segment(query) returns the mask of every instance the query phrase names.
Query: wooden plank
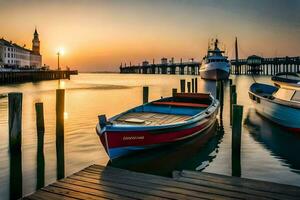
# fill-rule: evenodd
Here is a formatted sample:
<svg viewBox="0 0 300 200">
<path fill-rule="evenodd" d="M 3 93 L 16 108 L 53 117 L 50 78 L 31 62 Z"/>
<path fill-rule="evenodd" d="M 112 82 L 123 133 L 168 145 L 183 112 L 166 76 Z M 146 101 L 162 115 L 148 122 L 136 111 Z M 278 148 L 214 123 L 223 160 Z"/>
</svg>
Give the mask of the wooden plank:
<svg viewBox="0 0 300 200">
<path fill-rule="evenodd" d="M 115 169 L 110 167 L 106 167 L 104 172 L 100 168 L 93 170 L 94 165 L 84 170 L 83 172 L 93 173 L 97 176 L 102 176 L 101 178 L 103 181 L 103 175 L 112 178 L 116 178 L 121 181 L 124 177 L 134 183 L 138 180 L 137 184 L 142 181 L 156 185 L 158 185 L 166 190 L 179 193 L 185 194 L 194 195 L 195 197 L 200 196 L 207 198 L 212 198 L 214 199 L 219 198 L 223 199 L 228 198 L 247 198 L 252 197 L 247 194 L 236 192 L 228 191 L 224 191 L 220 189 L 212 188 L 204 186 L 197 186 L 187 183 L 181 184 L 184 182 L 178 182 L 168 178 L 164 177 L 160 177 L 152 175 L 148 175 L 129 171 L 120 169 Z M 263 197 L 259 197 L 256 199 L 268 199 Z"/>
<path fill-rule="evenodd" d="M 115 176 L 96 174 L 83 171 L 80 172 L 76 173 L 76 175 L 85 177 L 92 178 L 99 181 L 100 182 L 104 181 L 109 182 L 116 184 L 120 187 L 121 186 L 119 185 L 135 187 L 131 189 L 133 189 L 136 191 L 142 191 L 143 193 L 152 194 L 156 196 L 157 196 L 170 199 L 202 199 L 204 198 L 193 196 L 189 193 L 185 194 L 179 193 L 178 189 L 176 189 L 157 184 L 152 184 L 146 181 L 135 181 L 128 176 L 127 178 Z"/>
<path fill-rule="evenodd" d="M 110 199 L 122 199 L 126 200 L 127 198 L 128 200 L 131 199 L 125 196 L 120 196 L 122 195 L 112 193 L 107 190 L 105 191 L 101 190 L 88 187 L 87 188 L 85 184 L 80 185 L 76 184 L 72 184 L 72 181 L 65 179 L 65 181 L 61 181 L 51 184 L 51 186 L 57 187 L 74 191 L 79 192 L 83 194 L 88 194 L 100 197 L 102 197 Z"/>
<path fill-rule="evenodd" d="M 232 177 L 201 172 L 197 172 L 185 170 L 181 172 L 175 171 L 173 174 L 174 179 L 149 174 L 145 174 L 107 166 L 105 167 L 98 165 L 93 165 L 66 178 L 52 184 L 24 198 L 28 200 L 51 200 L 64 199 L 69 200 L 73 199 L 82 200 L 88 199 L 92 200 L 101 199 L 115 199 L 119 200 L 136 199 L 223 199 L 293 199 L 291 200 L 299 199 L 300 188 L 292 186 L 284 185 L 262 181 Z"/>
<path fill-rule="evenodd" d="M 270 192 L 274 193 L 274 195 L 278 194 L 282 194 L 293 197 L 299 197 L 300 195 L 300 189 L 299 187 L 281 184 L 263 181 L 249 179 L 243 178 L 234 177 L 222 175 L 213 174 L 204 172 L 197 172 L 193 171 L 183 170 L 180 175 L 189 178 L 199 179 L 218 183 L 228 184 L 236 186 L 244 187 L 254 189 L 254 190 Z"/>
<path fill-rule="evenodd" d="M 99 196 L 87 194 L 76 191 L 71 190 L 58 187 L 55 187 L 51 185 L 50 185 L 46 187 L 41 189 L 42 191 L 46 191 L 51 193 L 56 194 L 63 196 L 79 199 L 84 200 L 88 199 L 91 200 L 107 199 L 109 198 L 106 198 Z"/>
<path fill-rule="evenodd" d="M 183 121 L 189 118 L 190 118 L 190 116 L 184 115 L 165 114 L 160 113 L 143 112 L 139 113 L 128 113 L 120 117 L 114 121 L 115 123 L 126 124 L 131 124 L 125 121 L 128 119 L 134 118 L 144 120 L 148 122 L 148 123 L 144 125 L 154 125 L 167 124 L 171 122 L 176 122 Z"/>
<path fill-rule="evenodd" d="M 274 194 L 273 192 L 256 190 L 254 189 L 243 187 L 227 184 L 214 182 L 200 179 L 197 179 L 189 178 L 181 176 L 179 171 L 174 171 L 173 174 L 173 178 L 176 180 L 193 184 L 198 185 L 204 186 L 221 189 L 224 190 L 233 191 L 241 193 L 248 194 L 253 196 L 260 197 L 275 199 L 294 199 L 294 200 L 298 199 L 298 198 L 285 195 L 286 194 Z"/>
<path fill-rule="evenodd" d="M 92 178 L 87 177 L 83 176 L 73 175 L 69 179 L 82 181 L 84 182 L 97 184 L 102 187 L 107 187 L 120 190 L 124 193 L 128 194 L 128 195 L 132 193 L 135 194 L 131 197 L 137 197 L 143 199 L 145 196 L 145 199 L 154 199 L 152 198 L 159 199 L 169 199 L 171 198 L 162 197 L 162 195 L 158 194 L 155 193 L 148 189 L 140 188 L 136 186 L 128 185 L 121 183 L 116 183 L 104 180 L 99 180 Z"/>
<path fill-rule="evenodd" d="M 130 197 L 130 199 L 154 199 L 152 198 L 161 199 L 165 199 L 158 196 L 155 196 L 150 193 L 146 195 L 146 194 L 141 193 L 141 191 L 136 189 L 138 189 L 139 188 L 134 188 L 134 190 L 128 190 L 131 188 L 125 187 L 116 187 L 116 184 L 112 184 L 109 182 L 100 181 L 93 179 L 88 178 L 74 175 L 73 175 L 66 179 L 61 181 L 66 182 L 64 181 L 72 183 L 70 184 L 79 185 L 83 185 L 90 188 L 106 191 L 112 193 L 121 195 L 125 197 Z"/>
<path fill-rule="evenodd" d="M 39 190 L 37 191 L 33 194 L 29 196 L 23 198 L 21 199 L 28 200 L 77 200 L 77 198 L 75 198 L 64 196 L 57 194 L 55 194 L 51 192 Z"/>
</svg>

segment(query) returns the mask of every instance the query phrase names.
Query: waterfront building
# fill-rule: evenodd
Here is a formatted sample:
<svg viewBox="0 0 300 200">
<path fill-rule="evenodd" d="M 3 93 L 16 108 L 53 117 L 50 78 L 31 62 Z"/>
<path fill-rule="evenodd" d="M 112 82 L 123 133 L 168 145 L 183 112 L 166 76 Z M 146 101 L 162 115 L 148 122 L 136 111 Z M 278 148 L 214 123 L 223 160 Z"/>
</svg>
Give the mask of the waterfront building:
<svg viewBox="0 0 300 200">
<path fill-rule="evenodd" d="M 164 57 L 161 59 L 161 64 L 167 65 L 168 63 L 168 59 Z"/>
<path fill-rule="evenodd" d="M 40 53 L 40 45 L 39 36 L 36 29 L 35 28 L 34 37 L 32 41 L 32 50 L 25 48 L 25 45 L 21 46 L 17 44 L 10 41 L 5 40 L 4 38 L 0 39 L 0 67 L 15 68 L 29 68 L 33 69 L 40 68 L 42 65 L 42 56 Z"/>
<path fill-rule="evenodd" d="M 142 62 L 142 66 L 148 66 L 149 64 L 150 63 L 146 60 Z"/>
</svg>

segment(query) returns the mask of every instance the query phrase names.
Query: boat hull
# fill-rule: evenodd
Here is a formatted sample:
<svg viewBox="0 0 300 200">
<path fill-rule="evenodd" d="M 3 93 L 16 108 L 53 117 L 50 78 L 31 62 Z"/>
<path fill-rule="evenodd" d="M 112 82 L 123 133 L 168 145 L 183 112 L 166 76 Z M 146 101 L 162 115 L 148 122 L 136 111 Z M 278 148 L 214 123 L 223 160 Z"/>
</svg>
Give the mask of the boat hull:
<svg viewBox="0 0 300 200">
<path fill-rule="evenodd" d="M 255 108 L 258 113 L 275 123 L 291 131 L 295 132 L 300 133 L 300 109 L 295 108 L 280 104 L 272 101 L 272 100 L 264 98 L 260 96 L 253 93 L 249 93 L 257 98 L 255 100 L 251 99 Z M 258 97 L 259 99 L 258 101 L 257 99 Z"/>
<path fill-rule="evenodd" d="M 187 139 L 202 133 L 205 130 L 215 123 L 216 119 L 217 110 L 206 118 L 200 121 L 192 123 L 185 124 L 181 126 L 172 127 L 168 128 L 163 128 L 144 130 L 137 131 L 137 130 L 120 131 L 108 130 L 100 134 L 100 130 L 97 126 L 97 132 L 100 138 L 100 140 L 111 160 L 139 151 L 154 148 L 160 146 L 166 145 Z"/>
<path fill-rule="evenodd" d="M 225 80 L 229 78 L 230 72 L 230 65 L 227 63 L 210 63 L 208 64 L 204 64 L 204 66 L 200 68 L 200 74 L 201 78 L 209 80 Z"/>
</svg>

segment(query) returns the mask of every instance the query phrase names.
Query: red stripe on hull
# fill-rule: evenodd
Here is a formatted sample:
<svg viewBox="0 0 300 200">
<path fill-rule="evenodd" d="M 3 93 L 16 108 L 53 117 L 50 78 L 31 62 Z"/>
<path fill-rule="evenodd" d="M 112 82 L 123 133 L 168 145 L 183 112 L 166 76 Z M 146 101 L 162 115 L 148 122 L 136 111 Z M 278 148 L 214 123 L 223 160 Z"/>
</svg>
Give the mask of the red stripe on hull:
<svg viewBox="0 0 300 200">
<path fill-rule="evenodd" d="M 107 133 L 101 135 L 101 141 L 104 146 L 105 144 L 105 136 L 103 135 L 107 134 L 108 145 L 110 149 L 111 148 L 123 147 L 132 146 L 140 146 L 153 145 L 157 144 L 173 142 L 179 140 L 181 140 L 205 129 L 210 123 L 211 125 L 212 120 L 208 120 L 208 121 L 198 126 L 192 127 L 192 128 L 175 131 L 163 133 L 153 133 L 144 131 L 120 132 L 105 132 Z"/>
<path fill-rule="evenodd" d="M 293 128 L 283 127 L 290 131 L 294 133 L 296 133 L 300 134 L 300 128 Z"/>
</svg>

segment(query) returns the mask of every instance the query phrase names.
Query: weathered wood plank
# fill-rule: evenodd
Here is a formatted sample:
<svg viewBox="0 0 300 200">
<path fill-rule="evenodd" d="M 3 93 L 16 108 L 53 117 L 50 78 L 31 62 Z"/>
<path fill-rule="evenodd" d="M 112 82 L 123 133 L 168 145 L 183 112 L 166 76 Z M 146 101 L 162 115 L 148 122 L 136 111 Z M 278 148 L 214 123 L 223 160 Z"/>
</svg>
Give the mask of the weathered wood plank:
<svg viewBox="0 0 300 200">
<path fill-rule="evenodd" d="M 60 194 L 55 194 L 51 192 L 39 190 L 37 191 L 33 194 L 23 198 L 25 200 L 77 200 L 77 198 L 73 198 L 65 196 L 59 195 Z"/>
<path fill-rule="evenodd" d="M 111 182 L 105 183 L 102 180 L 101 182 L 94 179 L 87 178 L 74 175 L 73 175 L 68 178 L 69 179 L 62 180 L 62 182 L 68 182 L 75 185 L 78 185 L 104 191 L 120 195 L 122 195 L 124 198 L 129 197 L 129 199 L 154 199 L 152 198 L 161 199 L 165 199 L 157 196 L 153 196 L 151 193 L 147 194 L 147 195 L 138 190 L 128 190 L 128 187 L 124 188 L 121 185 L 121 188 L 115 186 L 117 185 L 113 184 L 109 183 Z"/>
<path fill-rule="evenodd" d="M 82 194 L 86 194 L 93 195 L 97 197 L 101 197 L 111 199 L 122 199 L 126 200 L 127 199 L 129 200 L 130 198 L 116 194 L 110 192 L 97 189 L 90 188 L 85 186 L 84 184 L 79 186 L 80 185 L 73 184 L 66 179 L 65 181 L 59 181 L 55 183 L 51 184 L 51 186 L 70 190 L 74 191 L 79 192 Z"/>
<path fill-rule="evenodd" d="M 208 173 L 183 170 L 181 173 L 177 171 L 173 172 L 173 179 L 149 174 L 145 174 L 107 166 L 105 167 L 98 165 L 92 165 L 64 179 L 62 179 L 24 198 L 28 200 L 35 200 L 39 199 L 44 200 L 53 200 L 62 199 L 71 200 L 75 199 L 79 200 L 114 199 L 120 200 L 135 199 L 201 199 L 290 199 L 294 200 L 299 199 L 300 189 L 297 187 L 247 179 L 212 174 Z"/>
<path fill-rule="evenodd" d="M 107 187 L 119 190 L 122 190 L 124 194 L 129 195 L 133 194 L 132 196 L 133 198 L 146 199 L 171 199 L 169 198 L 165 198 L 160 196 L 162 195 L 154 193 L 150 190 L 144 188 L 140 188 L 136 186 L 129 185 L 111 182 L 102 180 L 100 181 L 96 179 L 91 178 L 82 176 L 72 175 L 69 179 L 82 181 L 84 182 L 97 184 L 101 187 Z"/>
<path fill-rule="evenodd" d="M 276 194 L 275 196 L 273 192 L 266 191 L 262 191 L 249 188 L 237 186 L 221 183 L 213 182 L 205 180 L 189 178 L 181 176 L 179 171 L 174 171 L 173 174 L 173 178 L 176 180 L 189 183 L 196 185 L 206 186 L 223 190 L 233 191 L 245 194 L 254 195 L 258 197 L 261 197 L 275 199 L 292 199 L 296 200 L 298 198 L 293 197 L 283 194 Z"/>
<path fill-rule="evenodd" d="M 46 187 L 41 189 L 42 191 L 46 191 L 51 193 L 56 194 L 63 196 L 79 199 L 85 200 L 89 199 L 90 200 L 109 199 L 108 198 L 102 197 L 100 196 L 87 194 L 76 191 L 71 190 L 57 187 L 55 187 L 51 185 L 50 185 Z"/>
<path fill-rule="evenodd" d="M 135 181 L 134 179 L 130 179 L 130 177 L 125 178 L 116 176 L 98 174 L 90 173 L 85 171 L 81 171 L 81 172 L 76 173 L 76 175 L 92 178 L 101 182 L 103 181 L 110 182 L 115 184 L 119 184 L 134 187 L 135 190 L 142 191 L 143 193 L 152 194 L 160 197 L 172 199 L 187 199 L 185 198 L 194 199 L 201 199 L 201 195 L 200 197 L 196 197 L 189 194 L 183 194 L 178 192 L 178 189 L 170 188 L 172 187 L 167 187 L 163 185 L 155 184 L 150 183 L 144 180 L 145 181 Z"/>
<path fill-rule="evenodd" d="M 247 198 L 252 197 L 247 194 L 229 191 L 224 191 L 219 189 L 202 186 L 197 186 L 188 183 L 178 182 L 168 178 L 134 172 L 129 171 L 125 170 L 112 168 L 110 167 L 106 167 L 105 170 L 100 171 L 99 172 L 100 168 L 93 170 L 93 168 L 98 166 L 92 166 L 82 171 L 83 172 L 92 173 L 96 174 L 91 178 L 96 178 L 101 176 L 102 181 L 104 176 L 117 179 L 121 181 L 126 178 L 128 180 L 132 183 L 140 184 L 138 182 L 145 182 L 159 186 L 164 189 L 173 192 L 189 195 L 196 197 L 201 197 L 213 199 L 240 198 Z M 264 197 L 256 197 L 259 199 L 267 199 Z M 83 176 L 87 176 L 84 173 Z"/>
<path fill-rule="evenodd" d="M 212 182 L 227 184 L 235 186 L 237 186 L 249 188 L 259 191 L 263 191 L 270 192 L 274 193 L 274 195 L 279 194 L 283 194 L 289 196 L 299 197 L 300 195 L 300 189 L 299 187 L 281 184 L 263 181 L 249 179 L 243 178 L 234 177 L 222 175 L 213 174 L 204 172 L 200 172 L 184 170 L 181 172 L 181 176 L 183 176 L 189 178 L 199 179 Z"/>
</svg>

